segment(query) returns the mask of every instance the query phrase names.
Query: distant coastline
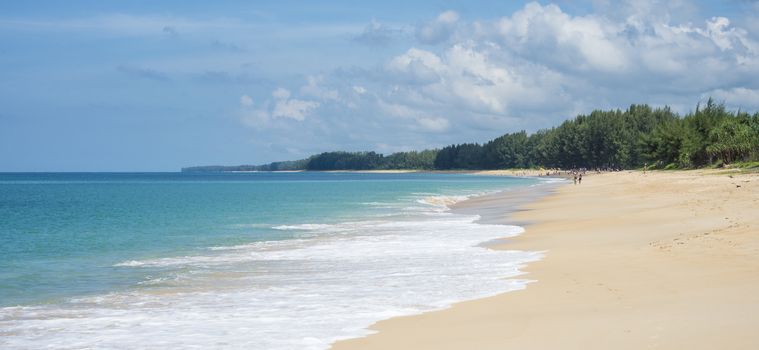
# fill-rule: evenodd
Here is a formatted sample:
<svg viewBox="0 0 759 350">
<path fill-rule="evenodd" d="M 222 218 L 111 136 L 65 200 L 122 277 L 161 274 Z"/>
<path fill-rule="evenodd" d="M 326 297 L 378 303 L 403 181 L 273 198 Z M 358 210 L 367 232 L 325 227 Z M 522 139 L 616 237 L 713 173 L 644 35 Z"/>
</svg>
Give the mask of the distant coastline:
<svg viewBox="0 0 759 350">
<path fill-rule="evenodd" d="M 524 131 L 506 134 L 482 144 L 476 143 L 453 144 L 439 149 L 399 152 L 386 155 L 375 152 L 323 152 L 304 159 L 256 165 L 225 166 L 221 165 L 183 167 L 181 172 L 226 172 L 315 170 L 320 171 L 383 171 L 390 172 L 519 169 L 591 169 L 595 170 L 650 169 L 688 169 L 718 167 L 759 167 L 759 113 L 733 112 L 710 99 L 704 106 L 697 106 L 695 111 L 682 117 L 668 108 L 653 108 L 647 105 L 632 105 L 626 110 L 594 111 L 588 115 L 580 115 L 553 128 L 540 130 L 529 135 Z"/>
<path fill-rule="evenodd" d="M 309 172 L 342 173 L 391 174 L 407 174 L 411 173 L 430 174 L 467 174 L 487 176 L 502 176 L 535 177 L 548 176 L 555 177 L 567 177 L 567 171 L 563 171 L 556 169 L 503 169 L 481 170 L 425 170 L 413 169 L 361 170 L 276 170 L 272 171 L 258 170 L 225 170 L 211 171 L 193 170 L 185 171 L 183 168 L 183 172 L 196 172 L 241 173 L 252 173 L 265 172 L 288 173 Z"/>
</svg>

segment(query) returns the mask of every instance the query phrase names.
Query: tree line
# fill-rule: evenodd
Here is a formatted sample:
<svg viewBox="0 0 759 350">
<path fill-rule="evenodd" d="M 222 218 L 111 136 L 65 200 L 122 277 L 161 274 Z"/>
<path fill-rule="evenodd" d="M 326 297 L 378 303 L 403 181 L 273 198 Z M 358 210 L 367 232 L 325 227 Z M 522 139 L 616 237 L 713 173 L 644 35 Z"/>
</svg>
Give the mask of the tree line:
<svg viewBox="0 0 759 350">
<path fill-rule="evenodd" d="M 273 162 L 268 164 L 258 165 L 248 165 L 226 166 L 215 165 L 207 166 L 200 166 L 186 167 L 181 169 L 182 172 L 222 172 L 245 171 L 281 171 L 304 170 L 306 169 L 307 159 L 303 159 L 301 160 L 291 161 Z"/>
<path fill-rule="evenodd" d="M 578 116 L 550 129 L 543 129 L 531 134 L 524 131 L 508 133 L 482 144 L 476 143 L 453 144 L 439 149 L 394 153 L 387 156 L 374 152 L 325 152 L 302 160 L 251 166 L 250 170 L 361 170 L 406 169 L 431 170 L 524 168 L 602 168 L 631 169 L 645 166 L 663 168 L 694 168 L 731 164 L 736 162 L 759 161 L 759 113 L 736 112 L 727 110 L 724 104 L 709 99 L 706 104 L 682 117 L 668 107 L 654 108 L 647 105 L 632 105 L 626 110 L 598 110 Z M 241 165 L 235 170 L 243 170 Z"/>
</svg>

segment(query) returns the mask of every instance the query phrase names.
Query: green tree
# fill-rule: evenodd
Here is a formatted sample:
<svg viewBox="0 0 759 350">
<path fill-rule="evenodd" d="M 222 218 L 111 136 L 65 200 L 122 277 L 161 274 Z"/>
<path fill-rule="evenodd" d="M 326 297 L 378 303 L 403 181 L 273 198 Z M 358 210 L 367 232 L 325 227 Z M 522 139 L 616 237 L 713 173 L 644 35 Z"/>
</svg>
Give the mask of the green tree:
<svg viewBox="0 0 759 350">
<path fill-rule="evenodd" d="M 725 118 L 713 129 L 709 133 L 709 144 L 706 149 L 710 156 L 719 157 L 725 165 L 737 160 L 744 160 L 748 156 L 755 146 L 756 142 L 756 134 L 753 133 L 751 127 L 746 123 L 742 123 L 736 118 Z"/>
<path fill-rule="evenodd" d="M 493 140 L 485 144 L 483 148 L 483 160 L 485 168 L 524 168 L 528 166 L 528 138 L 525 130 L 520 132 L 504 135 Z"/>
</svg>

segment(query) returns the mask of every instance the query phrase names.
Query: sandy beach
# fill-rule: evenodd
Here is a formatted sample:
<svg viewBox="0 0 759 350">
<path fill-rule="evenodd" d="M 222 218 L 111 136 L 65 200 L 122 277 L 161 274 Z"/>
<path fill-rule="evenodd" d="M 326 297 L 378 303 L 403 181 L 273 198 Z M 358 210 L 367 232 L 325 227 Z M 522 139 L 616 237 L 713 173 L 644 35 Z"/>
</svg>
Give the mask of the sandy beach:
<svg viewBox="0 0 759 350">
<path fill-rule="evenodd" d="M 515 213 L 498 212 L 498 200 L 505 209 L 510 200 L 508 192 L 497 198 L 476 198 L 459 204 L 458 210 L 482 210 L 484 221 L 527 224 L 523 235 L 498 244 L 495 249 L 545 251 L 545 258 L 524 268 L 523 278 L 534 280 L 526 289 L 489 298 L 459 303 L 448 309 L 424 314 L 381 321 L 370 328 L 379 332 L 369 336 L 335 343 L 333 349 L 728 349 L 759 349 L 759 327 L 759 174 L 709 171 L 679 171 L 675 172 L 622 172 L 586 176 L 581 185 L 563 185 L 548 196 L 522 207 Z"/>
</svg>

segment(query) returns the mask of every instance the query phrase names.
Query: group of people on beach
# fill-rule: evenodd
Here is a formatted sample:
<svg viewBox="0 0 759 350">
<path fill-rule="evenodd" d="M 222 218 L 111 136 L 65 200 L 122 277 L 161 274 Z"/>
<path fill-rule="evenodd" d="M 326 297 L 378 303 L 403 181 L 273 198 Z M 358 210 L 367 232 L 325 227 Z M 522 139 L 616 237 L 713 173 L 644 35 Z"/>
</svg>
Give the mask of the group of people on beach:
<svg viewBox="0 0 759 350">
<path fill-rule="evenodd" d="M 553 169 L 553 173 L 549 169 L 545 174 L 545 176 L 565 176 L 572 175 L 574 180 L 574 184 L 581 184 L 582 180 L 582 176 L 586 173 L 587 169 L 585 168 L 574 168 L 570 170 Z M 537 176 L 544 176 L 542 172 Z"/>
<path fill-rule="evenodd" d="M 619 172 L 624 170 L 620 167 L 612 166 L 606 166 L 608 167 L 584 168 L 573 168 L 568 170 L 560 169 L 549 169 L 544 175 L 541 168 L 541 171 L 538 176 L 556 176 L 567 177 L 567 178 L 571 175 L 573 179 L 575 185 L 582 183 L 583 176 L 589 171 L 591 172 L 595 171 L 595 173 L 600 174 L 604 172 Z M 644 174 L 648 167 L 648 164 L 645 164 L 644 169 Z"/>
<path fill-rule="evenodd" d="M 573 170 L 573 175 L 574 183 L 575 185 L 580 184 L 581 184 L 582 180 L 582 177 L 585 172 L 585 171 L 583 168 L 582 171 L 577 170 Z"/>
</svg>

